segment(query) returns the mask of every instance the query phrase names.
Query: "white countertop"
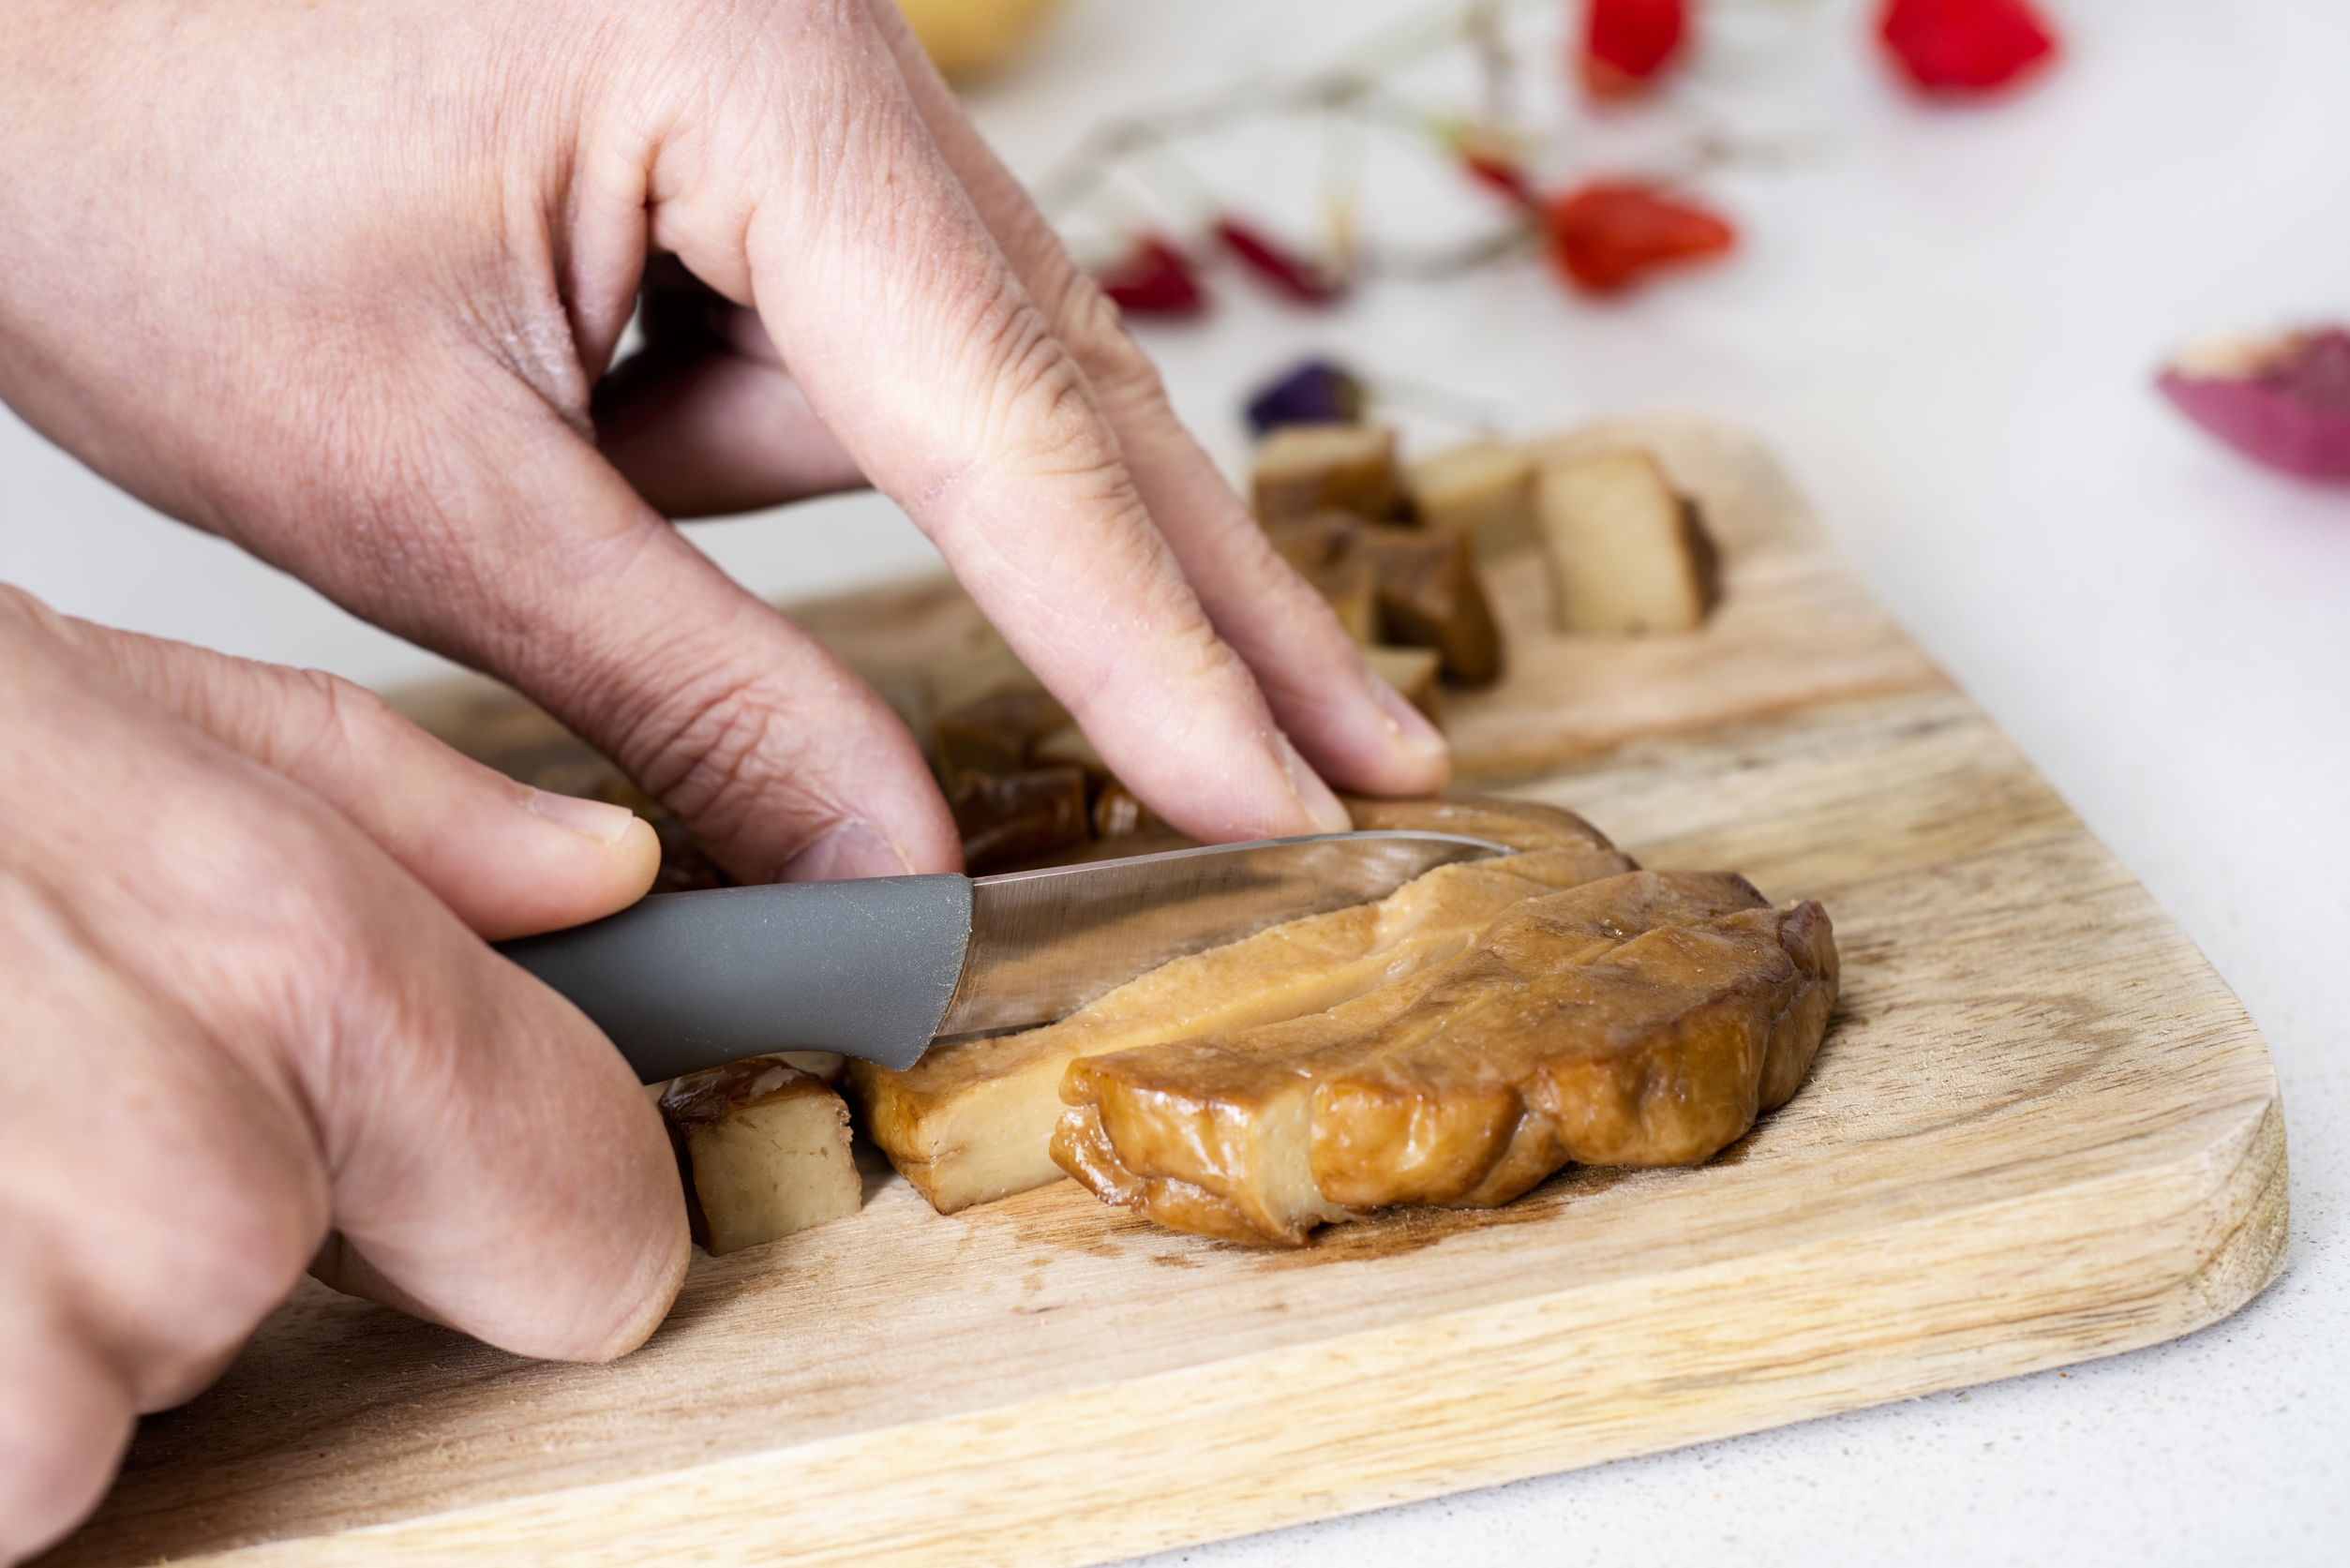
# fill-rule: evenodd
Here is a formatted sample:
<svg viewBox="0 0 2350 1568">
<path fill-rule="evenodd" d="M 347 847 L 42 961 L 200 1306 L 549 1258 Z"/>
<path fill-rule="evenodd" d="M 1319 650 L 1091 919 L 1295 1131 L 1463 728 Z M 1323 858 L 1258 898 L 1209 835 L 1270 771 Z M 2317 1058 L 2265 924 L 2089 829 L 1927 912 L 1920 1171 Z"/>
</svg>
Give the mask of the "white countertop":
<svg viewBox="0 0 2350 1568">
<path fill-rule="evenodd" d="M 2350 1561 L 2350 1251 L 2343 1240 L 2350 1048 L 2337 993 L 2350 975 L 2350 488 L 2321 490 L 2258 471 L 2186 426 L 2151 395 L 2148 373 L 2170 345 L 2201 329 L 2350 318 L 2350 9 L 2325 1 L 2049 0 L 2071 53 L 2037 90 L 1991 111 L 1923 111 L 1891 88 L 1850 4 L 1707 0 L 1718 40 L 1689 96 L 1750 143 L 1793 149 L 1706 180 L 1747 234 L 1734 261 L 1606 307 L 1575 301 L 1530 261 L 1442 285 L 1383 285 L 1327 315 L 1287 310 L 1227 278 L 1208 321 L 1144 330 L 1186 415 L 1236 464 L 1240 389 L 1310 347 L 1485 400 L 1525 433 L 1621 410 L 1693 406 L 1750 423 L 1773 439 L 1878 591 L 2178 919 L 2247 1003 L 2277 1058 L 2292 1145 L 2292 1249 L 2285 1277 L 2242 1313 L 2186 1340 L 2094 1364 L 1600 1468 L 1150 1559 L 1197 1564 L 1709 1562 L 1727 1549 L 1747 1563 Z M 269 569 L 144 512 L 8 421 L 0 424 L 0 575 L 81 615 L 385 682 L 430 673 L 436 661 L 358 624 Z M 1257 72 L 1306 69 L 1424 0 L 1080 0 L 1033 59 L 973 100 L 980 121 L 1023 175 L 1036 176 L 1099 120 Z M 831 500 L 790 516 L 698 526 L 695 535 L 761 592 L 812 592 L 924 567 L 936 558 L 885 501 Z M 1275 140 L 1258 158 L 1204 159 L 1225 193 L 1302 224 L 1314 160 Z M 1381 231 L 1444 223 L 1456 197 L 1399 178 L 1370 214 Z M 1530 59 L 1529 99 L 1556 79 L 1549 51 Z M 1639 118 L 1607 132 L 1613 148 L 1649 134 Z"/>
</svg>

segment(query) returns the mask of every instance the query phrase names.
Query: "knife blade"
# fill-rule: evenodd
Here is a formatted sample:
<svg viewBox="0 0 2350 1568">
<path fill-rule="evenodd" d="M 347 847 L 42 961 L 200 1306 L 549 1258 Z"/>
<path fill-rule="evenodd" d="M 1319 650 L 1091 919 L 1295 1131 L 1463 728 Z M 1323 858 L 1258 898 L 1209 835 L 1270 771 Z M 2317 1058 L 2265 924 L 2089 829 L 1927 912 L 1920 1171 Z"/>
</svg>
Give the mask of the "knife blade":
<svg viewBox="0 0 2350 1568">
<path fill-rule="evenodd" d="M 1436 866 L 1508 852 L 1499 845 L 1457 834 L 1374 830 L 1209 846 L 974 878 L 950 874 L 656 894 L 604 920 L 499 945 L 499 950 L 568 998 L 609 1037 L 647 1083 L 778 1050 L 834 1051 L 904 1070 L 936 1042 L 1048 1023 L 1159 964 L 1296 918 L 1376 900 Z"/>
</svg>

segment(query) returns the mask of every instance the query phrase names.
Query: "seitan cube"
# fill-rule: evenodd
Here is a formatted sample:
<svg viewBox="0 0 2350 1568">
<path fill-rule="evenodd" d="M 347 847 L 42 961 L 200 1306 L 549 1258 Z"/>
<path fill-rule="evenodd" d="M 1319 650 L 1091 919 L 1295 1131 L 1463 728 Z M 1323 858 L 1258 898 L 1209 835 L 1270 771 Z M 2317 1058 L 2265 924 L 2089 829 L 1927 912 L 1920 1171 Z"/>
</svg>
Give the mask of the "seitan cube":
<svg viewBox="0 0 2350 1568">
<path fill-rule="evenodd" d="M 1718 596 L 1718 559 L 1694 502 L 1675 492 L 1654 457 L 1643 452 L 1623 450 L 1547 465 L 1538 475 L 1537 510 L 1540 538 L 1550 569 L 1554 625 L 1567 633 L 1624 634 L 1693 630 L 1704 620 Z"/>
<path fill-rule="evenodd" d="M 1421 526 L 1433 530 L 1469 533 L 1479 559 L 1489 560 L 1534 544 L 1534 468 L 1530 458 L 1520 450 L 1493 441 L 1479 441 L 1458 446 L 1409 465 L 1405 488 Z"/>
<path fill-rule="evenodd" d="M 695 1241 L 713 1255 L 726 1255 L 859 1211 L 862 1180 L 853 1160 L 846 1105 L 822 1079 L 774 1057 L 756 1058 L 681 1077 L 666 1086 L 658 1102 L 678 1155 Z"/>
<path fill-rule="evenodd" d="M 1267 524 L 1298 518 L 1325 509 L 1338 509 L 1375 521 L 1394 515 L 1400 499 L 1393 431 L 1379 426 L 1311 425 L 1277 427 L 1258 447 L 1252 466 L 1252 496 L 1257 517 Z"/>
</svg>

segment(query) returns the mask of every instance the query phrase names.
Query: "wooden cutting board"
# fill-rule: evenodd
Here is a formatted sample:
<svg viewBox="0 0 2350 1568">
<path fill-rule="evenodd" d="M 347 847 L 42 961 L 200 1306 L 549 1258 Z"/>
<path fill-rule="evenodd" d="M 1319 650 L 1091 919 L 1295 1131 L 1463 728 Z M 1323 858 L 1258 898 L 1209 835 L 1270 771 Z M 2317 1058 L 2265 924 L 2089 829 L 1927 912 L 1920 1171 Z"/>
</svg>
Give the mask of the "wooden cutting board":
<svg viewBox="0 0 2350 1568">
<path fill-rule="evenodd" d="M 532 1365 L 306 1282 L 212 1391 L 142 1425 L 112 1497 L 49 1561 L 419 1562 L 1085 1562 L 1478 1486 L 2099 1356 L 2185 1334 L 2238 1308 L 2277 1274 L 2286 1238 L 2283 1123 L 2264 1043 L 2210 966 L 1998 732 L 1871 604 L 1756 447 L 1712 426 L 1647 421 L 1575 440 L 1648 440 L 1706 502 L 1729 554 L 1729 599 L 1706 634 L 1630 643 L 1549 636 L 1531 560 L 1496 568 L 1516 665 L 1509 681 L 1455 709 L 1467 771 L 1542 770 L 1520 792 L 1582 811 L 1652 865 L 1744 869 L 1774 898 L 1824 900 L 1843 949 L 1846 994 L 1808 1087 L 1713 1163 L 1692 1171 L 1573 1170 L 1492 1214 L 1414 1213 L 1331 1229 L 1303 1252 L 1256 1253 L 1152 1229 L 1063 1184 L 944 1218 L 878 1168 L 861 1216 L 694 1268 L 670 1321 L 642 1351 L 608 1367 Z M 811 612 L 846 653 L 888 680 L 980 632 L 956 594 L 924 588 Z M 446 691 L 437 709 L 523 724 L 504 697 Z"/>
</svg>

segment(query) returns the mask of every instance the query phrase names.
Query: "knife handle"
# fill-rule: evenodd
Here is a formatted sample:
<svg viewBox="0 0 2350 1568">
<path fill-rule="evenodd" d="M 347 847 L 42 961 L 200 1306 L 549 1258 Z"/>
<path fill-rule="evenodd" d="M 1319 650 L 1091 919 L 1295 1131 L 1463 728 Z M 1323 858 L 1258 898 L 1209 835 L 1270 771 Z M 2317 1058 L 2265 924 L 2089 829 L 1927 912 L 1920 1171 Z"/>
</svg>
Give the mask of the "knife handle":
<svg viewBox="0 0 2350 1568">
<path fill-rule="evenodd" d="M 576 928 L 497 944 L 498 950 L 569 999 L 609 1037 L 646 1083 L 754 1055 L 786 1050 L 837 1051 L 903 1070 L 921 1056 L 944 1016 L 961 974 L 971 931 L 972 883 L 950 874 L 776 885 L 655 895 L 610 917 Z"/>
</svg>

